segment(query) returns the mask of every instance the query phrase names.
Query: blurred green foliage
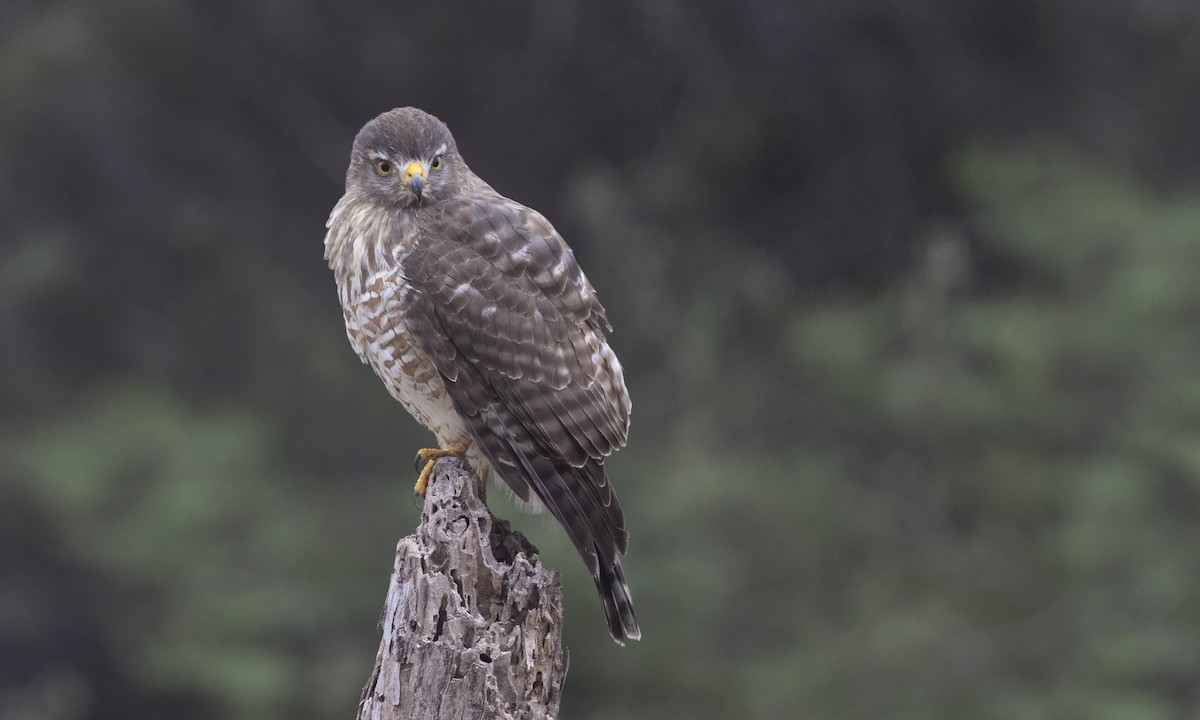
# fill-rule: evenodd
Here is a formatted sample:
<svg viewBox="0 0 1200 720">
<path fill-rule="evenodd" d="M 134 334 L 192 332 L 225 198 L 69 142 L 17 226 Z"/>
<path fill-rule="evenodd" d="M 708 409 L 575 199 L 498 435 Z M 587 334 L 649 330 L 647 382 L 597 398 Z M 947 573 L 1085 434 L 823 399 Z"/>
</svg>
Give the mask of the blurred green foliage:
<svg viewBox="0 0 1200 720">
<path fill-rule="evenodd" d="M 413 528 L 411 454 L 429 440 L 350 352 L 319 242 L 356 128 L 391 105 L 421 104 L 448 120 L 470 165 L 500 190 L 545 212 L 570 241 L 608 308 L 635 404 L 630 446 L 608 461 L 633 533 L 627 569 L 646 639 L 619 649 L 606 636 L 591 581 L 551 518 L 525 514 L 498 492 L 492 502 L 564 575 L 570 665 L 562 716 L 575 718 L 1170 719 L 1200 714 L 1200 216 L 1197 94 L 1191 3 L 996 2 L 742 2 L 394 6 L 382 3 L 104 3 L 9 4 L 0 13 L 0 523 L 0 720 L 349 718 L 375 656 L 378 616 L 397 539 Z"/>
<path fill-rule="evenodd" d="M 638 426 L 633 446 L 614 460 L 635 532 L 630 567 L 648 638 L 625 649 L 612 648 L 601 630 L 587 579 L 552 523 L 505 509 L 566 574 L 572 671 L 567 709 L 589 717 L 873 717 L 1171 718 L 1189 713 L 1200 662 L 1200 522 L 1200 362 L 1200 298 L 1193 278 L 1200 267 L 1200 196 L 1164 196 L 1050 141 L 999 149 L 965 148 L 951 162 L 979 233 L 1021 271 L 1019 280 L 982 292 L 973 289 L 968 246 L 952 226 L 930 233 L 923 260 L 902 283 L 870 296 L 788 297 L 775 338 L 747 338 L 738 364 L 689 377 L 684 391 L 719 398 L 667 427 Z M 372 659 L 370 624 L 386 578 L 391 535 L 354 538 L 363 517 L 402 532 L 403 483 L 389 477 L 352 491 L 294 477 L 269 418 L 242 412 L 191 411 L 167 390 L 128 381 L 80 398 L 58 421 L 16 432 L 3 446 L 4 492 L 42 509 L 55 560 L 104 579 L 104 594 L 79 593 L 67 604 L 45 605 L 30 566 L 4 586 L 0 631 L 6 640 L 86 614 L 137 697 L 187 698 L 226 719 L 347 714 Z M 757 425 L 726 435 L 725 405 L 739 392 L 750 406 L 803 403 L 827 421 L 823 430 L 759 447 Z M 78 717 L 35 700 L 73 670 L 70 647 L 41 647 L 34 632 L 28 652 L 53 660 L 4 708 L 10 717 Z M 789 373 L 803 395 L 773 396 L 773 372 Z M 721 355 L 709 331 L 698 330 L 696 353 Z M 6 523 L 10 555 L 28 528 Z M 393 508 L 378 509 L 379 492 L 396 500 Z"/>
</svg>

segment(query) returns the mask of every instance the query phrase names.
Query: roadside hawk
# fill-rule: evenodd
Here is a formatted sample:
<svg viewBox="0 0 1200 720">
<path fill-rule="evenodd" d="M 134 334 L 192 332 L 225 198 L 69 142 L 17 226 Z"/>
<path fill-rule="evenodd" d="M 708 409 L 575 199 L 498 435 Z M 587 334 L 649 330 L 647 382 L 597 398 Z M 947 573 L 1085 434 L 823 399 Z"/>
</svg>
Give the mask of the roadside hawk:
<svg viewBox="0 0 1200 720">
<path fill-rule="evenodd" d="M 595 579 L 611 635 L 618 643 L 641 636 L 621 562 L 628 540 L 621 507 L 604 468 L 604 458 L 626 442 L 631 405 L 621 366 L 604 335 L 611 330 L 600 302 L 566 243 L 541 214 L 499 194 L 466 166 L 446 125 L 424 111 L 409 107 L 385 112 L 362 127 L 353 144 L 344 194 L 329 216 L 324 255 L 334 273 L 351 346 L 409 412 L 435 435 L 440 448 L 419 451 L 418 462 L 426 464 L 415 489 L 422 494 L 435 458 L 460 455 L 483 481 L 493 472 L 522 500 L 542 503 L 563 526 Z"/>
</svg>

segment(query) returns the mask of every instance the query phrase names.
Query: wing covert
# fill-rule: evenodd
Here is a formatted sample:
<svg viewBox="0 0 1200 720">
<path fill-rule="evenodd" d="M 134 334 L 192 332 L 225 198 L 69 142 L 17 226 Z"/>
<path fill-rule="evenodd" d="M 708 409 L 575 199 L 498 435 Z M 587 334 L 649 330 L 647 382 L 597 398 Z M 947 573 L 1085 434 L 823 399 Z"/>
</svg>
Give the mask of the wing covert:
<svg viewBox="0 0 1200 720">
<path fill-rule="evenodd" d="M 423 297 L 413 305 L 411 322 L 428 324 L 430 332 L 414 333 L 442 373 L 456 402 L 470 400 L 456 397 L 455 382 L 466 365 L 476 372 L 543 448 L 576 467 L 605 456 L 626 443 L 630 405 L 621 367 L 604 334 L 608 319 L 570 250 L 543 216 L 506 198 L 496 196 L 448 202 L 441 234 L 424 233 L 404 262 L 404 275 Z"/>
</svg>

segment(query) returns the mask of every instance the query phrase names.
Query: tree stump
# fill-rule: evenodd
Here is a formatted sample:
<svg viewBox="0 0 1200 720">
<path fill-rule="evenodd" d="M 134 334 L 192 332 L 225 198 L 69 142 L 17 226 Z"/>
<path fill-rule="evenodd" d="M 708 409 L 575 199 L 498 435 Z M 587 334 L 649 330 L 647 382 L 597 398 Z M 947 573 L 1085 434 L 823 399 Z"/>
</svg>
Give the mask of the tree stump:
<svg viewBox="0 0 1200 720">
<path fill-rule="evenodd" d="M 453 457 L 439 460 L 430 479 L 420 525 L 414 534 L 400 540 L 381 619 L 382 637 L 374 669 L 360 700 L 357 720 L 518 718 L 537 719 L 557 717 L 565 671 L 562 642 L 562 598 L 559 574 L 542 566 L 533 546 L 505 522 L 494 518 L 478 495 L 478 481 Z"/>
</svg>

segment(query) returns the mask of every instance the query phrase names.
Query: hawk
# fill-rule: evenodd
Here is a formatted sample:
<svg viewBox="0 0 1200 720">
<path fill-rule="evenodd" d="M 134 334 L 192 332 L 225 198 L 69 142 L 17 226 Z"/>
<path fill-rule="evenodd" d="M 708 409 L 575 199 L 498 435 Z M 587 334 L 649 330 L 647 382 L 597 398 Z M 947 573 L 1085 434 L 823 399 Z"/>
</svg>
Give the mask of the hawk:
<svg viewBox="0 0 1200 720">
<path fill-rule="evenodd" d="M 484 484 L 493 472 L 523 501 L 542 503 L 563 526 L 594 578 L 612 637 L 619 643 L 641 636 L 621 562 L 628 540 L 622 510 L 604 467 L 605 457 L 626 443 L 631 405 L 619 361 L 605 338 L 610 328 L 604 310 L 568 245 L 541 214 L 499 194 L 467 167 L 446 124 L 422 110 L 408 107 L 387 111 L 365 125 L 354 140 L 344 193 L 326 222 L 325 257 L 334 272 L 350 343 L 362 360 L 373 368 L 394 398 L 435 435 L 439 448 L 419 450 L 417 459 L 425 464 L 415 491 L 422 494 L 435 459 L 451 454 L 464 458 Z"/>
</svg>

